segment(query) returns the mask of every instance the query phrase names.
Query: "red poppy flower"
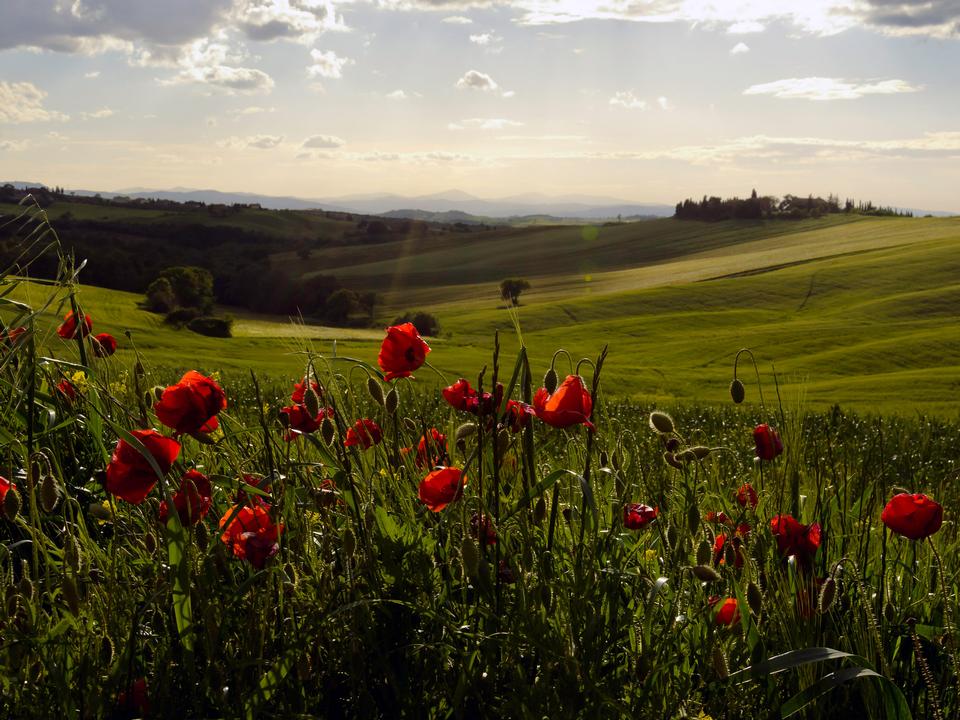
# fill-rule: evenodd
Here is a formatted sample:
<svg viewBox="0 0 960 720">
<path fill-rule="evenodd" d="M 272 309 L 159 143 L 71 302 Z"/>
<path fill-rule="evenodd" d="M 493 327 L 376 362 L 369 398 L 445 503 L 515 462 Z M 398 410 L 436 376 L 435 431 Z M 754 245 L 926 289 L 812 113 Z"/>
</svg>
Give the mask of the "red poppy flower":
<svg viewBox="0 0 960 720">
<path fill-rule="evenodd" d="M 732 527 L 733 521 L 722 511 L 708 511 L 705 518 L 707 522 L 715 523 Z"/>
<path fill-rule="evenodd" d="M 777 430 L 765 424 L 759 424 L 755 429 L 753 434 L 756 448 L 756 456 L 762 460 L 770 461 L 774 459 L 783 452 L 784 446 Z"/>
<path fill-rule="evenodd" d="M 534 396 L 533 403 L 536 415 L 547 424 L 557 428 L 564 428 L 579 424 L 584 424 L 593 430 L 594 426 L 589 419 L 592 408 L 592 399 L 584 384 L 583 379 L 577 375 L 569 375 L 552 395 L 544 388 L 540 388 Z"/>
<path fill-rule="evenodd" d="M 64 317 L 64 321 L 57 329 L 57 334 L 64 339 L 74 339 L 79 332 L 81 337 L 86 337 L 92 330 L 92 321 L 89 315 L 84 315 L 83 323 L 79 324 L 74 312 L 70 311 Z"/>
<path fill-rule="evenodd" d="M 744 563 L 744 558 L 740 548 L 741 541 L 738 537 L 730 538 L 725 534 L 720 534 L 716 536 L 713 548 L 713 563 L 715 567 L 725 563 L 725 547 L 728 542 L 733 545 L 735 553 L 735 561 L 734 566 L 738 569 L 742 567 Z"/>
<path fill-rule="evenodd" d="M 333 415 L 333 408 L 321 408 L 319 413 L 312 417 L 303 404 L 282 407 L 280 412 L 287 416 L 288 431 L 283 438 L 288 442 L 294 441 L 301 434 L 309 434 L 318 430 L 325 417 Z"/>
<path fill-rule="evenodd" d="M 644 528 L 654 521 L 659 513 L 658 508 L 636 503 L 627 503 L 623 509 L 623 523 L 626 528 L 633 530 L 639 530 Z"/>
<path fill-rule="evenodd" d="M 76 386 L 68 379 L 65 378 L 56 385 L 56 390 L 65 397 L 68 401 L 72 402 L 76 400 L 77 394 Z"/>
<path fill-rule="evenodd" d="M 298 404 L 303 404 L 307 385 L 307 380 L 305 376 L 301 381 L 302 382 L 295 383 L 293 392 L 291 396 L 293 403 Z M 323 394 L 321 386 L 315 380 L 310 382 L 310 385 L 314 391 L 321 400 L 323 399 Z"/>
<path fill-rule="evenodd" d="M 382 344 L 378 357 L 379 367 L 386 372 L 385 380 L 389 381 L 393 379 L 407 377 L 424 364 L 426 355 L 432 350 L 421 337 L 413 324 L 408 322 L 397 326 L 391 326 L 386 329 L 387 335 Z"/>
<path fill-rule="evenodd" d="M 743 507 L 747 507 L 756 508 L 758 504 L 758 495 L 755 489 L 749 483 L 745 483 L 736 491 L 736 502 Z"/>
<path fill-rule="evenodd" d="M 212 379 L 204 376 L 196 371 L 188 371 L 177 384 L 167 387 L 155 407 L 157 418 L 164 424 L 180 433 L 190 434 L 211 432 L 217 429 L 219 423 L 216 415 L 227 407 L 226 396 L 221 387 Z"/>
<path fill-rule="evenodd" d="M 115 338 L 108 333 L 101 333 L 93 337 L 93 348 L 94 352 L 97 357 L 107 357 L 112 355 L 116 352 L 117 346 L 117 342 Z"/>
<path fill-rule="evenodd" d="M 443 389 L 442 394 L 445 400 L 454 408 L 461 411 L 468 411 L 472 400 L 476 398 L 477 393 L 466 379 L 461 378 L 454 384 Z"/>
<path fill-rule="evenodd" d="M 372 446 L 378 444 L 382 441 L 382 429 L 371 419 L 364 418 L 356 421 L 354 425 L 347 430 L 346 437 L 344 441 L 344 446 L 355 446 L 360 445 L 364 451 Z"/>
<path fill-rule="evenodd" d="M 284 529 L 283 524 L 275 524 L 270 517 L 269 506 L 256 500 L 252 505 L 241 506 L 237 505 L 230 508 L 220 521 L 220 528 L 224 530 L 220 540 L 230 547 L 234 556 L 249 561 L 256 569 L 262 569 L 267 561 L 279 551 L 278 540 Z M 223 527 L 230 518 L 229 526 Z"/>
<path fill-rule="evenodd" d="M 147 683 L 145 678 L 139 678 L 131 683 L 128 689 L 120 692 L 117 699 L 118 708 L 121 712 L 132 716 L 141 717 L 149 715 L 150 711 Z"/>
<path fill-rule="evenodd" d="M 0 476 L 0 505 L 4 502 L 6 496 L 9 490 L 12 489 L 16 490 L 16 485 L 4 477 Z"/>
<path fill-rule="evenodd" d="M 891 530 L 896 533 L 913 540 L 919 540 L 932 535 L 941 528 L 943 517 L 943 509 L 941 505 L 924 494 L 901 493 L 894 496 L 885 507 L 881 515 L 882 522 Z"/>
<path fill-rule="evenodd" d="M 3 344 L 10 347 L 14 346 L 21 337 L 27 333 L 27 328 L 22 326 L 5 331 L 2 337 Z"/>
<path fill-rule="evenodd" d="M 467 479 L 458 468 L 444 467 L 430 472 L 421 482 L 419 486 L 419 499 L 433 512 L 438 512 L 442 510 L 449 504 L 461 498 L 463 489 L 467 484 Z"/>
<path fill-rule="evenodd" d="M 504 417 L 506 426 L 514 433 L 520 432 L 524 428 L 529 426 L 531 416 L 535 415 L 535 411 L 533 407 L 525 403 L 508 399 Z"/>
<path fill-rule="evenodd" d="M 470 524 L 470 532 L 471 536 L 479 541 L 481 546 L 485 546 L 497 543 L 497 535 L 491 519 L 486 515 L 478 512 L 474 512 L 471 517 Z"/>
<path fill-rule="evenodd" d="M 740 621 L 740 615 L 736 598 L 727 598 L 721 603 L 714 617 L 714 622 L 718 625 L 729 626 L 734 625 Z M 710 599 L 711 606 L 716 605 L 720 599 L 715 596 Z"/>
<path fill-rule="evenodd" d="M 182 525 L 196 525 L 206 516 L 211 506 L 212 494 L 212 489 L 209 479 L 198 471 L 191 469 L 181 478 L 179 490 L 173 495 L 173 501 Z M 166 500 L 160 503 L 159 514 L 160 522 L 166 524 L 168 517 L 168 508 Z"/>
<path fill-rule="evenodd" d="M 791 516 L 783 514 L 772 518 L 770 524 L 771 532 L 776 538 L 780 554 L 785 557 L 795 556 L 798 562 L 805 564 L 811 562 L 821 543 L 821 526 L 816 523 L 804 525 Z"/>
<path fill-rule="evenodd" d="M 442 464 L 447 454 L 446 436 L 442 434 L 435 428 L 431 428 L 428 432 L 428 436 L 421 436 L 417 448 L 417 453 L 415 461 L 418 468 L 431 467 Z M 410 452 L 412 448 L 404 448 L 401 452 L 405 454 Z"/>
<path fill-rule="evenodd" d="M 124 439 L 119 439 L 106 470 L 106 490 L 124 500 L 133 504 L 140 504 L 158 481 L 157 475 L 145 457 Z M 152 430 L 134 430 L 130 433 L 141 442 L 154 459 L 161 472 L 166 475 L 180 451 L 180 445 L 176 440 L 166 437 Z"/>
</svg>

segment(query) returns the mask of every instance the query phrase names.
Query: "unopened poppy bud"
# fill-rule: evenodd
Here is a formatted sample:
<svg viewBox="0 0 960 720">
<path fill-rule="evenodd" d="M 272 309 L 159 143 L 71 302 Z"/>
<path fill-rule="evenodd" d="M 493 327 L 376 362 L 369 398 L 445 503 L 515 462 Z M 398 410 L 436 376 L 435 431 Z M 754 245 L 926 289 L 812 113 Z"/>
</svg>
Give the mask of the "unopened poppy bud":
<svg viewBox="0 0 960 720">
<path fill-rule="evenodd" d="M 356 539 L 351 529 L 347 528 L 343 537 L 343 547 L 344 551 L 348 556 L 353 554 L 356 548 Z"/>
<path fill-rule="evenodd" d="M 693 462 L 697 460 L 697 455 L 692 449 L 688 448 L 679 453 L 675 453 L 675 457 L 684 464 Z"/>
<path fill-rule="evenodd" d="M 18 585 L 18 591 L 28 603 L 32 601 L 34 596 L 34 586 L 28 575 L 24 573 Z"/>
<path fill-rule="evenodd" d="M 706 458 L 711 452 L 711 448 L 704 446 L 694 446 L 688 449 L 698 460 Z"/>
<path fill-rule="evenodd" d="M 565 521 L 569 524 L 571 522 L 572 514 L 570 507 L 564 507 L 561 511 Z"/>
<path fill-rule="evenodd" d="M 544 519 L 546 515 L 546 503 L 544 497 L 541 496 L 535 505 L 533 515 L 534 522 L 541 523 Z"/>
<path fill-rule="evenodd" d="M 699 544 L 697 550 L 696 555 L 697 565 L 709 565 L 712 558 L 712 548 L 710 543 L 706 540 L 702 540 Z"/>
<path fill-rule="evenodd" d="M 551 396 L 555 392 L 558 384 L 558 375 L 555 369 L 551 366 L 546 372 L 543 379 L 543 386 Z"/>
<path fill-rule="evenodd" d="M 152 392 L 156 401 L 161 401 L 162 397 L 165 390 L 165 387 L 157 385 L 152 388 Z"/>
<path fill-rule="evenodd" d="M 699 580 L 705 582 L 714 582 L 720 580 L 721 576 L 711 567 L 709 565 L 699 564 L 692 567 L 691 570 L 692 574 Z"/>
<path fill-rule="evenodd" d="M 399 394 L 394 386 L 385 396 L 385 409 L 388 415 L 394 415 L 398 409 L 399 401 Z"/>
<path fill-rule="evenodd" d="M 385 399 L 382 386 L 380 384 L 374 377 L 368 375 L 367 386 L 368 392 L 373 400 L 382 407 L 385 405 Z"/>
<path fill-rule="evenodd" d="M 720 645 L 716 645 L 713 650 L 712 655 L 712 662 L 713 668 L 717 675 L 722 680 L 728 679 L 729 671 L 726 655 Z"/>
<path fill-rule="evenodd" d="M 671 548 L 676 548 L 679 541 L 679 533 L 675 526 L 670 526 L 667 532 L 667 539 L 668 543 Z"/>
<path fill-rule="evenodd" d="M 696 533 L 700 526 L 700 512 L 699 508 L 695 503 L 688 508 L 687 516 L 688 529 L 692 536 Z"/>
<path fill-rule="evenodd" d="M 479 561 L 479 552 L 477 546 L 470 537 L 464 536 L 461 545 L 461 555 L 465 572 L 469 578 L 474 578 L 477 576 Z"/>
<path fill-rule="evenodd" d="M 75 579 L 67 574 L 63 576 L 61 588 L 63 596 L 72 615 L 79 617 L 81 606 L 81 601 L 79 591 Z"/>
<path fill-rule="evenodd" d="M 471 422 L 467 422 L 458 427 L 455 434 L 457 441 L 461 441 L 473 435 L 477 432 L 477 425 Z"/>
<path fill-rule="evenodd" d="M 822 614 L 828 613 L 836 595 L 836 580 L 831 576 L 826 579 L 821 588 L 818 599 L 818 611 Z"/>
<path fill-rule="evenodd" d="M 56 480 L 53 475 L 48 474 L 43 477 L 40 488 L 41 507 L 45 512 L 49 513 L 53 512 L 57 505 L 59 500 L 59 489 Z"/>
<path fill-rule="evenodd" d="M 664 461 L 669 465 L 677 469 L 682 469 L 683 465 L 672 452 L 665 452 L 663 455 Z"/>
<path fill-rule="evenodd" d="M 609 467 L 609 456 L 605 451 L 601 451 L 599 457 L 599 462 L 601 467 Z"/>
<path fill-rule="evenodd" d="M 665 449 L 669 452 L 674 453 L 679 449 L 680 445 L 679 439 L 673 436 L 665 437 L 664 441 L 664 445 Z"/>
<path fill-rule="evenodd" d="M 551 551 L 545 551 L 541 556 L 541 574 L 545 580 L 552 580 L 554 576 L 554 569 L 553 556 Z"/>
<path fill-rule="evenodd" d="M 652 429 L 659 433 L 667 435 L 673 433 L 675 429 L 674 423 L 671 417 L 666 413 L 658 411 L 652 411 L 649 417 L 649 424 Z"/>
<path fill-rule="evenodd" d="M 3 507 L 3 512 L 6 518 L 12 523 L 16 521 L 21 505 L 21 499 L 19 494 L 15 488 L 11 486 L 8 490 L 4 498 Z"/>
<path fill-rule="evenodd" d="M 6 616 L 9 618 L 15 617 L 20 606 L 20 596 L 17 590 L 14 586 L 8 586 L 5 596 L 5 604 Z"/>
<path fill-rule="evenodd" d="M 884 603 L 883 614 L 884 618 L 889 625 L 897 624 L 898 621 L 896 608 L 891 602 L 888 601 Z"/>
<path fill-rule="evenodd" d="M 726 542 L 724 549 L 724 561 L 728 567 L 736 567 L 737 555 L 735 546 L 733 542 Z"/>
<path fill-rule="evenodd" d="M 747 603 L 752 613 L 756 616 L 762 615 L 763 599 L 762 593 L 758 585 L 752 581 L 748 583 L 746 593 Z"/>
<path fill-rule="evenodd" d="M 334 423 L 329 417 L 325 417 L 321 423 L 320 431 L 321 437 L 326 445 L 330 445 L 333 443 L 336 430 Z"/>
<path fill-rule="evenodd" d="M 304 392 L 304 405 L 310 417 L 316 417 L 320 412 L 320 400 L 319 396 L 313 388 L 311 384 L 308 385 Z"/>
<path fill-rule="evenodd" d="M 151 532 L 147 532 L 143 539 L 144 545 L 148 554 L 153 555 L 157 548 L 157 539 L 155 535 Z"/>
<path fill-rule="evenodd" d="M 65 565 L 74 571 L 74 573 L 79 573 L 81 562 L 81 554 L 79 544 L 75 537 L 69 536 L 64 544 L 64 559 Z"/>
<path fill-rule="evenodd" d="M 109 667 L 113 660 L 115 652 L 115 647 L 113 642 L 109 636 L 103 636 L 101 640 L 99 658 L 101 667 Z"/>
<path fill-rule="evenodd" d="M 155 396 L 152 390 L 147 390 L 143 392 L 143 404 L 146 409 L 151 409 L 155 400 Z"/>
<path fill-rule="evenodd" d="M 197 546 L 201 552 L 205 552 L 209 545 L 209 532 L 207 529 L 206 525 L 201 522 L 196 525 L 194 530 Z"/>
<path fill-rule="evenodd" d="M 730 394 L 732 399 L 735 404 L 739 404 L 743 402 L 745 398 L 745 386 L 738 378 L 734 378 L 730 385 Z"/>
</svg>

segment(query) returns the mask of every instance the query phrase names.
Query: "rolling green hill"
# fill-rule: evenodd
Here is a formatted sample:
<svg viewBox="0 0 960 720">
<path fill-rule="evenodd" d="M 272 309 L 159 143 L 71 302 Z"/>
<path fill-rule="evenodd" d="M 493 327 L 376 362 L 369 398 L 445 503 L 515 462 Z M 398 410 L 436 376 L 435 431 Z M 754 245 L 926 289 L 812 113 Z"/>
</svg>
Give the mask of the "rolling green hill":
<svg viewBox="0 0 960 720">
<path fill-rule="evenodd" d="M 740 347 L 751 347 L 760 361 L 768 404 L 776 399 L 770 368 L 775 364 L 784 402 L 821 406 L 840 405 L 887 412 L 956 414 L 960 382 L 960 219 L 857 218 L 840 216 L 820 220 L 706 223 L 665 220 L 600 227 L 506 228 L 465 236 L 436 234 L 356 247 L 328 247 L 313 252 L 308 262 L 291 252 L 275 254 L 274 263 L 300 263 L 303 272 L 331 272 L 357 288 L 377 288 L 383 299 L 377 315 L 385 326 L 404 309 L 424 309 L 438 315 L 443 336 L 432 339 L 430 361 L 452 381 L 461 374 L 473 378 L 483 365 L 491 366 L 492 333 L 499 330 L 509 366 L 517 343 L 509 315 L 498 296 L 497 282 L 508 274 L 526 277 L 533 287 L 521 297 L 520 324 L 537 371 L 545 370 L 555 349 L 564 347 L 576 357 L 595 356 L 604 344 L 611 346 L 603 383 L 609 394 L 662 400 L 723 400 L 731 377 L 733 357 Z M 150 364 L 228 370 L 251 368 L 291 377 L 299 374 L 301 361 L 295 353 L 308 342 L 320 352 L 353 356 L 374 363 L 382 331 L 295 326 L 271 317 L 240 315 L 232 340 L 215 340 L 168 328 L 155 316 L 137 309 L 138 295 L 85 287 L 80 296 L 100 329 L 119 336 L 127 328 Z M 740 366 L 751 401 L 757 399 L 749 366 Z M 14 294 L 36 300 L 41 290 L 33 285 Z M 416 374 L 422 382 L 440 381 L 426 368 Z"/>
</svg>

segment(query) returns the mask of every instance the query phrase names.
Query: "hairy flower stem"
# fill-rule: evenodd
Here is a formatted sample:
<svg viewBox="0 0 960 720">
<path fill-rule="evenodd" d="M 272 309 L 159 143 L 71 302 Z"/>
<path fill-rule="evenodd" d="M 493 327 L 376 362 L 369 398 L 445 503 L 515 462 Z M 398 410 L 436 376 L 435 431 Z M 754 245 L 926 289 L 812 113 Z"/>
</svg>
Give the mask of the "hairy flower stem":
<svg viewBox="0 0 960 720">
<path fill-rule="evenodd" d="M 954 682 L 958 683 L 958 691 L 960 691 L 960 658 L 957 654 L 954 615 L 954 608 L 957 600 L 951 597 L 947 590 L 945 579 L 946 572 L 942 558 L 933 541 L 932 536 L 927 536 L 938 566 L 938 576 L 941 594 L 944 604 L 944 625 L 949 655 L 952 661 Z"/>
</svg>

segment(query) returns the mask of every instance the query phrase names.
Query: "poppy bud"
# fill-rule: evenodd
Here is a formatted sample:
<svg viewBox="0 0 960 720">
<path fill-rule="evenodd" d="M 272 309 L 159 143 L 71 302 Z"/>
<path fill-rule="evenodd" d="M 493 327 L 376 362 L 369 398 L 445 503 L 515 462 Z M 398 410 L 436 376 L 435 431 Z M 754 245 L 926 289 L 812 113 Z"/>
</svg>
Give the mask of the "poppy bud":
<svg viewBox="0 0 960 720">
<path fill-rule="evenodd" d="M 832 605 L 836 594 L 836 580 L 831 576 L 826 579 L 821 588 L 818 599 L 818 609 L 821 614 L 827 613 Z"/>
<path fill-rule="evenodd" d="M 155 396 L 152 390 L 147 390 L 143 392 L 143 403 L 146 409 L 151 409 L 155 400 Z"/>
<path fill-rule="evenodd" d="M 609 456 L 605 451 L 601 451 L 599 457 L 599 462 L 601 467 L 609 467 Z"/>
<path fill-rule="evenodd" d="M 720 645 L 716 645 L 713 650 L 712 655 L 712 662 L 714 670 L 722 681 L 729 677 L 729 670 L 725 653 Z"/>
<path fill-rule="evenodd" d="M 6 493 L 3 502 L 3 512 L 7 519 L 12 523 L 16 521 L 21 505 L 21 501 L 20 496 L 15 487 L 11 486 Z"/>
<path fill-rule="evenodd" d="M 164 386 L 158 386 L 160 385 L 152 387 L 152 392 L 156 401 L 161 401 L 165 388 Z"/>
<path fill-rule="evenodd" d="M 327 446 L 332 445 L 334 438 L 336 429 L 334 424 L 330 417 L 324 417 L 320 427 L 320 431 L 321 437 Z"/>
<path fill-rule="evenodd" d="M 728 567 L 736 567 L 737 555 L 737 551 L 734 542 L 726 542 L 724 550 L 724 561 Z M 742 558 L 741 563 L 742 565 Z"/>
<path fill-rule="evenodd" d="M 41 506 L 45 512 L 49 513 L 53 512 L 57 505 L 59 498 L 59 490 L 56 480 L 53 476 L 48 474 L 42 478 L 40 490 Z"/>
<path fill-rule="evenodd" d="M 533 518 L 534 522 L 539 524 L 543 521 L 546 515 L 546 503 L 544 497 L 541 495 L 534 507 Z"/>
<path fill-rule="evenodd" d="M 552 395 L 555 392 L 558 385 L 558 374 L 552 366 L 544 375 L 543 383 L 543 387 L 547 389 L 548 393 Z"/>
<path fill-rule="evenodd" d="M 691 535 L 695 535 L 700 526 L 700 512 L 697 505 L 693 504 L 688 508 L 687 515 L 688 528 Z"/>
<path fill-rule="evenodd" d="M 102 637 L 100 645 L 100 653 L 99 658 L 101 667 L 109 667 L 113 660 L 115 652 L 115 647 L 113 642 L 110 637 L 106 635 Z"/>
<path fill-rule="evenodd" d="M 373 400 L 382 407 L 385 405 L 385 399 L 382 387 L 373 376 L 368 376 L 367 385 L 368 392 Z"/>
<path fill-rule="evenodd" d="M 352 531 L 347 527 L 343 537 L 343 548 L 345 553 L 349 556 L 353 554 L 356 548 L 356 539 Z"/>
<path fill-rule="evenodd" d="M 741 404 L 745 398 L 745 386 L 738 378 L 734 378 L 730 385 L 730 394 L 732 399 L 735 404 Z"/>
<path fill-rule="evenodd" d="M 565 521 L 569 524 L 571 522 L 572 514 L 570 507 L 564 507 L 561 511 Z"/>
<path fill-rule="evenodd" d="M 81 601 L 79 591 L 75 579 L 68 575 L 64 575 L 61 588 L 63 596 L 72 615 L 79 617 L 81 606 Z"/>
<path fill-rule="evenodd" d="M 144 545 L 146 550 L 149 555 L 153 555 L 157 548 L 157 539 L 155 535 L 151 532 L 147 532 L 143 539 Z"/>
<path fill-rule="evenodd" d="M 15 587 L 9 586 L 7 589 L 5 596 L 5 604 L 6 616 L 9 618 L 16 616 L 20 606 L 20 596 Z"/>
<path fill-rule="evenodd" d="M 458 427 L 455 434 L 457 441 L 461 441 L 473 435 L 477 432 L 477 425 L 471 422 L 467 422 Z"/>
<path fill-rule="evenodd" d="M 196 542 L 199 550 L 204 553 L 207 549 L 209 544 L 209 533 L 205 524 L 201 522 L 196 525 L 194 530 Z"/>
<path fill-rule="evenodd" d="M 649 424 L 652 429 L 661 434 L 672 434 L 675 429 L 674 423 L 671 417 L 666 413 L 658 411 L 652 411 L 649 417 Z"/>
<path fill-rule="evenodd" d="M 702 540 L 698 546 L 696 553 L 697 565 L 707 565 L 711 562 L 712 556 L 712 548 L 710 543 L 706 540 Z"/>
<path fill-rule="evenodd" d="M 711 567 L 708 565 L 696 565 L 691 568 L 691 571 L 698 580 L 705 582 L 712 582 L 720 580 L 721 576 Z"/>
<path fill-rule="evenodd" d="M 304 405 L 310 417 L 316 417 L 320 412 L 320 400 L 319 396 L 312 386 L 312 384 L 308 384 L 304 392 Z"/>
<path fill-rule="evenodd" d="M 679 540 L 679 533 L 675 527 L 671 526 L 667 532 L 667 539 L 668 543 L 671 548 L 676 548 L 678 544 Z"/>
<path fill-rule="evenodd" d="M 748 583 L 746 595 L 749 608 L 754 615 L 758 616 L 762 614 L 763 598 L 762 593 L 757 584 L 752 581 Z"/>
<path fill-rule="evenodd" d="M 479 562 L 479 552 L 477 546 L 470 537 L 464 536 L 461 545 L 461 555 L 465 572 L 470 579 L 477 577 Z"/>
<path fill-rule="evenodd" d="M 891 602 L 887 601 L 884 605 L 883 612 L 883 616 L 887 623 L 892 625 L 897 624 L 897 614 L 895 606 Z"/>
<path fill-rule="evenodd" d="M 551 551 L 545 551 L 541 556 L 541 574 L 545 580 L 552 580 L 554 575 L 553 556 Z"/>
<path fill-rule="evenodd" d="M 28 603 L 33 601 L 34 594 L 34 585 L 27 574 L 23 574 L 18 585 L 18 591 Z"/>
<path fill-rule="evenodd" d="M 64 561 L 66 566 L 72 570 L 75 574 L 79 574 L 81 565 L 81 554 L 79 544 L 75 537 L 69 536 L 64 545 Z"/>
<path fill-rule="evenodd" d="M 683 465 L 676 457 L 672 452 L 665 452 L 663 455 L 665 462 L 672 467 L 676 469 L 682 469 Z"/>
<path fill-rule="evenodd" d="M 395 386 L 385 395 L 385 409 L 388 415 L 394 415 L 398 409 L 399 401 L 399 395 Z"/>
</svg>

